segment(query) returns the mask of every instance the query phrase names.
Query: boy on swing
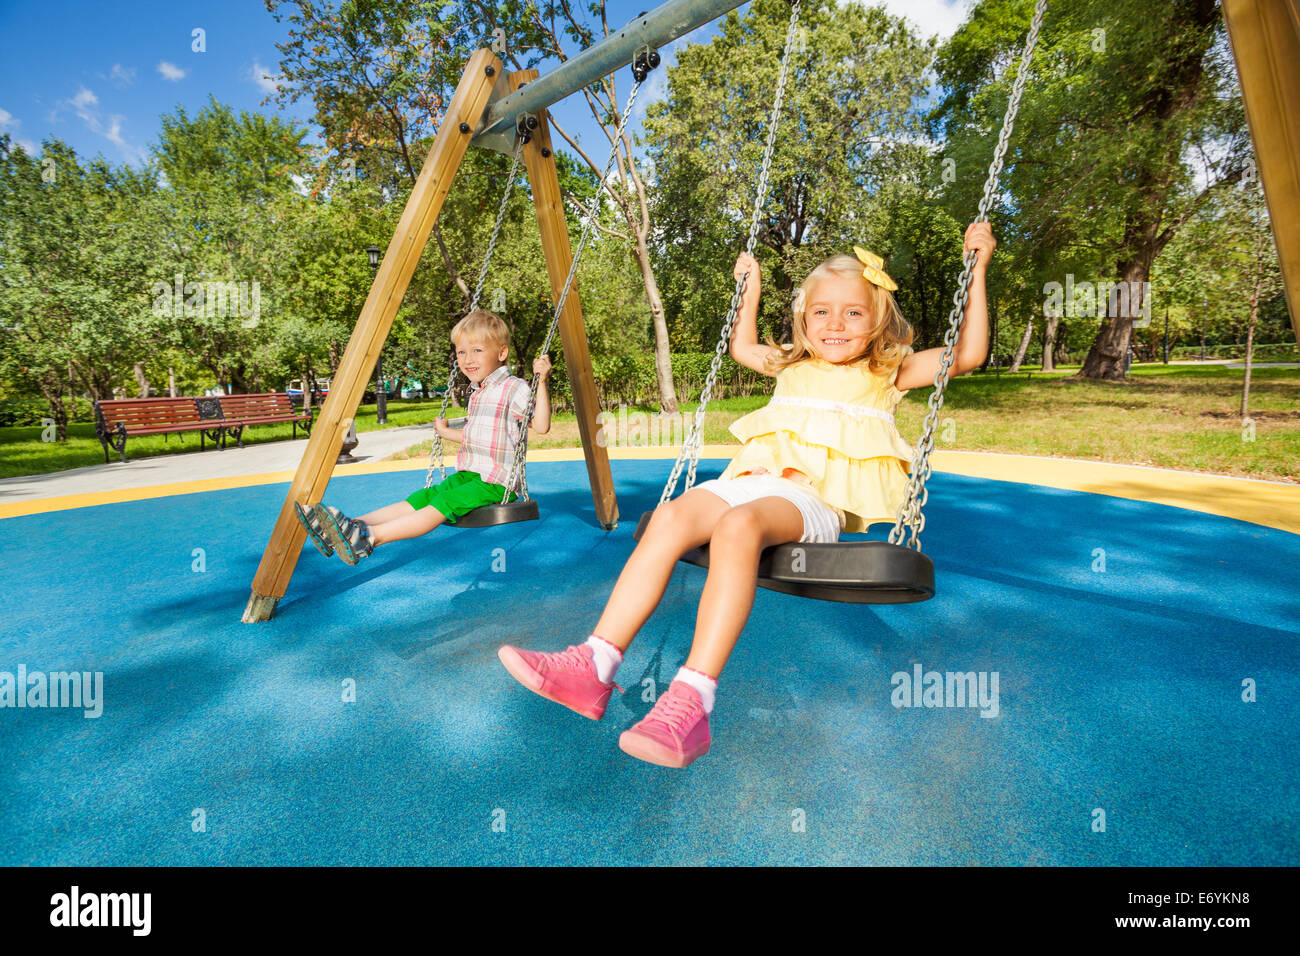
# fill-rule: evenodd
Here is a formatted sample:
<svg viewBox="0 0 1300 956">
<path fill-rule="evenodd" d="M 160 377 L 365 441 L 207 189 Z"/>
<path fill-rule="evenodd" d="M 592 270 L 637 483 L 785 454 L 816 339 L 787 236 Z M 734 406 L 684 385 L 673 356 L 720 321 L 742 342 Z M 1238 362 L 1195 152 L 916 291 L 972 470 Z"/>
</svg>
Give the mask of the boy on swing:
<svg viewBox="0 0 1300 956">
<path fill-rule="evenodd" d="M 461 319 L 451 331 L 459 368 L 472 384 L 465 427 L 452 430 L 443 417 L 434 420 L 434 428 L 443 440 L 460 443 L 455 472 L 433 487 L 419 489 L 405 499 L 353 519 L 323 502 L 308 508 L 295 501 L 295 511 L 314 545 L 327 557 L 337 553 L 346 564 L 355 565 L 381 545 L 423 535 L 478 508 L 518 498 L 512 486 L 507 500 L 506 487 L 530 401 L 530 383 L 510 374 L 506 364 L 509 354 L 509 328 L 499 316 L 480 308 Z M 551 411 L 547 383 L 552 366 L 548 355 L 537 356 L 532 370 L 540 377 L 531 428 L 538 435 L 549 432 Z"/>
</svg>

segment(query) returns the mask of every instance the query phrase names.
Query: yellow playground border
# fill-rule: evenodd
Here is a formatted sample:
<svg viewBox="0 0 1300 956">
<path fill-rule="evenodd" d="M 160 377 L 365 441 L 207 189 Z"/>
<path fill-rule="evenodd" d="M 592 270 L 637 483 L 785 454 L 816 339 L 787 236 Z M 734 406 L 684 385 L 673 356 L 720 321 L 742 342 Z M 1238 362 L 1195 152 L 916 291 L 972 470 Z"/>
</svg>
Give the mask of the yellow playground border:
<svg viewBox="0 0 1300 956">
<path fill-rule="evenodd" d="M 992 453 L 935 450 L 931 459 L 934 470 L 966 476 L 1029 484 L 1151 502 L 1242 520 L 1247 522 L 1300 534 L 1300 485 L 1151 467 L 1068 459 Z M 113 503 L 276 483 L 289 483 L 295 475 L 291 470 L 234 477 L 197 480 L 109 491 L 47 497 L 0 505 L 0 519 Z M 401 471 L 423 471 L 427 466 L 421 459 L 338 466 L 335 477 Z M 608 448 L 610 459 L 675 459 L 679 446 Z M 528 461 L 583 461 L 582 450 L 576 449 L 538 449 L 528 453 Z M 729 459 L 739 448 L 735 445 L 705 445 L 700 452 L 703 459 Z"/>
</svg>

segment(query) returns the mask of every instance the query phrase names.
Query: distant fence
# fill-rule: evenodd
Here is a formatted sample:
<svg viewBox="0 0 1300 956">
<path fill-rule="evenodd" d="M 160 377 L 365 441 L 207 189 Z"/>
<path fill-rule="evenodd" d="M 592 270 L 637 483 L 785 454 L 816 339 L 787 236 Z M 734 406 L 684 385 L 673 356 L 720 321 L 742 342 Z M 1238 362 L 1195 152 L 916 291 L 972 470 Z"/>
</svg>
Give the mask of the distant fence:
<svg viewBox="0 0 1300 956">
<path fill-rule="evenodd" d="M 1254 345 L 1252 352 L 1252 361 L 1271 362 L 1277 361 L 1290 362 L 1300 361 L 1300 352 L 1295 343 L 1269 343 Z M 1206 357 L 1214 359 L 1245 359 L 1246 349 L 1244 344 L 1228 344 L 1226 345 L 1206 345 L 1205 350 Z M 1201 356 L 1201 345 L 1172 347 L 1170 351 L 1170 359 L 1187 360 L 1195 360 Z"/>
</svg>

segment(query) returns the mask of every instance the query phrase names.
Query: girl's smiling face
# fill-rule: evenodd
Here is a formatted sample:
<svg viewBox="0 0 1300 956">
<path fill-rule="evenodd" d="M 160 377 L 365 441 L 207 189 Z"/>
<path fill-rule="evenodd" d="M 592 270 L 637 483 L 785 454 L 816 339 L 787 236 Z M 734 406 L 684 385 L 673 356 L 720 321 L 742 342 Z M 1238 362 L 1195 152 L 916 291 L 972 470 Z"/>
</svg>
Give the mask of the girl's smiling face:
<svg viewBox="0 0 1300 956">
<path fill-rule="evenodd" d="M 850 361 L 864 354 L 876 330 L 865 280 L 859 277 L 829 276 L 818 280 L 808 289 L 804 313 L 805 334 L 810 348 L 815 355 L 829 362 L 842 363 Z"/>
</svg>

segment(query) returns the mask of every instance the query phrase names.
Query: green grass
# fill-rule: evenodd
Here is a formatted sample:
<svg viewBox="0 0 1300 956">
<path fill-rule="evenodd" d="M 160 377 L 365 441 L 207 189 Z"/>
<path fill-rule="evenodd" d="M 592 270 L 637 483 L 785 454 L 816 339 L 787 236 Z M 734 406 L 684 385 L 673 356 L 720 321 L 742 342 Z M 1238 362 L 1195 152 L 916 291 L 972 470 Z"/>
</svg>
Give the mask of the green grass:
<svg viewBox="0 0 1300 956">
<path fill-rule="evenodd" d="M 40 426 L 0 428 L 0 478 L 49 473 L 104 463 L 104 453 L 92 424 L 69 424 L 67 443 L 42 442 Z M 413 400 L 389 400 L 388 421 L 385 426 L 377 426 L 375 405 L 361 405 L 355 420 L 358 432 L 425 423 L 437 416 L 441 400 Z M 128 460 L 198 451 L 201 443 L 197 432 L 127 438 L 126 449 Z M 287 424 L 253 426 L 245 429 L 243 439 L 245 446 L 292 438 L 292 426 Z M 465 415 L 465 409 L 452 407 L 446 415 L 450 418 Z M 110 461 L 119 461 L 117 454 L 110 448 Z M 236 444 L 228 438 L 228 448 Z M 212 449 L 212 442 L 206 442 L 206 448 Z M 296 437 L 304 437 L 300 429 Z"/>
<path fill-rule="evenodd" d="M 1251 413 L 1255 423 L 1254 440 L 1244 431 L 1238 414 L 1242 372 L 1217 366 L 1135 365 L 1127 384 L 1076 381 L 1073 368 L 1046 374 L 1033 369 L 1013 375 L 978 373 L 954 380 L 948 388 L 935 447 L 1097 460 L 1288 481 L 1300 479 L 1300 370 L 1272 368 L 1253 371 Z M 0 477 L 48 472 L 104 462 L 102 451 L 90 425 L 77 425 L 65 446 L 41 443 L 38 428 L 0 428 Z M 714 401 L 705 422 L 705 443 L 735 443 L 727 428 L 736 418 L 765 404 L 769 394 Z M 197 435 L 131 439 L 126 447 L 131 458 L 197 450 Z M 911 391 L 898 410 L 898 426 L 910 443 L 919 437 L 931 389 Z M 573 413 L 555 413 L 549 435 L 532 438 L 530 448 L 578 447 L 578 428 Z M 388 427 L 429 422 L 438 413 L 438 401 L 390 401 Z M 246 444 L 289 438 L 289 426 L 261 426 L 246 432 Z M 357 417 L 358 431 L 374 430 L 374 406 L 362 406 Z M 644 435 L 637 444 L 670 443 L 674 434 L 664 427 L 660 442 Z M 396 458 L 428 455 L 428 441 Z M 687 428 L 696 405 L 682 404 Z M 463 409 L 452 409 L 447 417 L 463 416 Z"/>
</svg>

